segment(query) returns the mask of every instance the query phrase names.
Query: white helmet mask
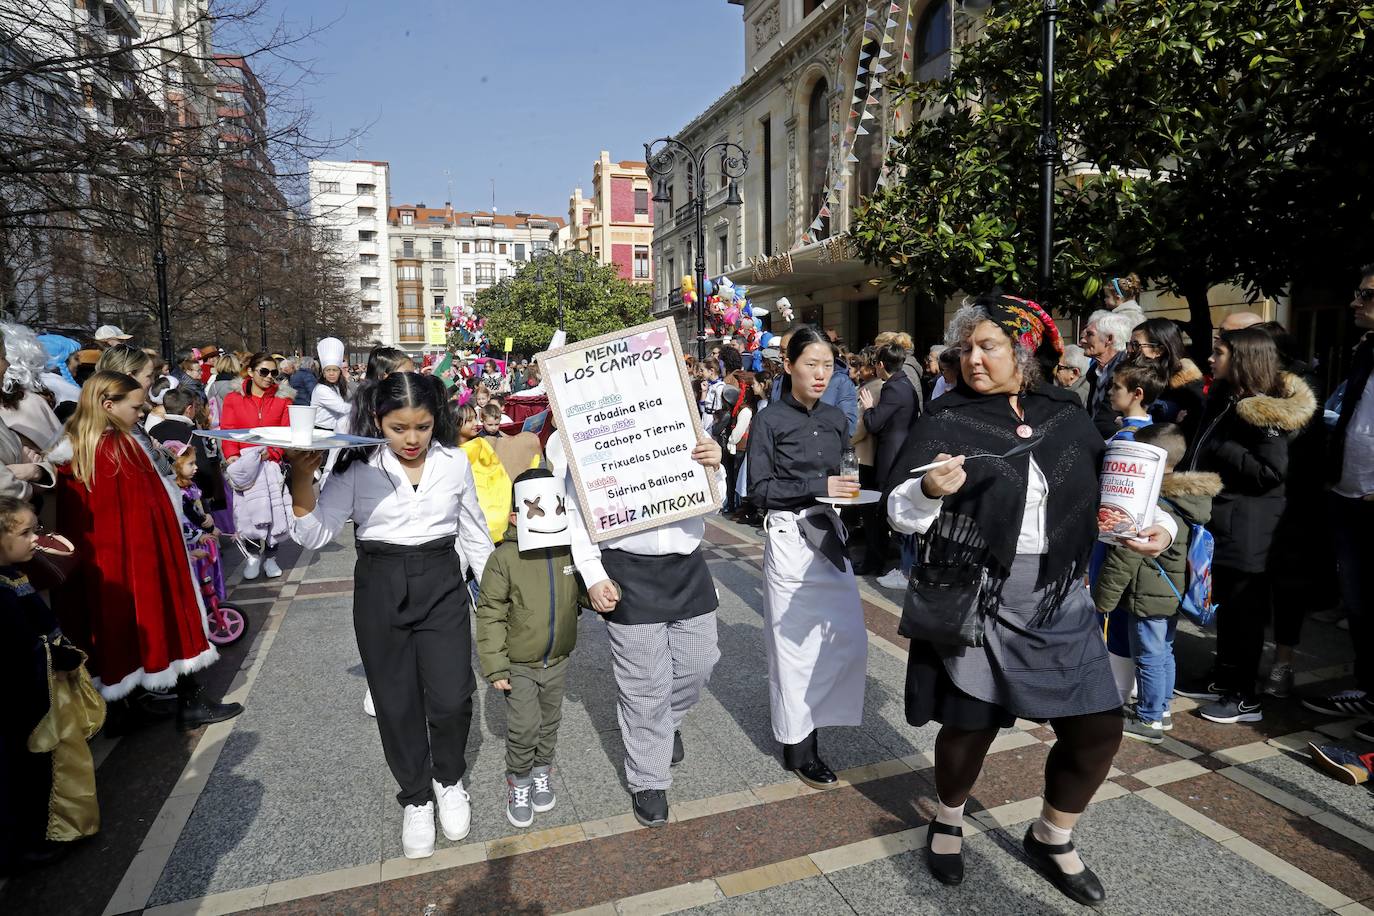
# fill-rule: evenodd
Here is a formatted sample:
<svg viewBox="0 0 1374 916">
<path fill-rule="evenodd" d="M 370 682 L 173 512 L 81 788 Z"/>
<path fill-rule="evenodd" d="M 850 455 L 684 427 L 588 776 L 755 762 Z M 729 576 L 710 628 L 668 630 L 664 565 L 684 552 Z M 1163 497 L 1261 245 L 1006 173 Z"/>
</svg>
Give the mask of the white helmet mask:
<svg viewBox="0 0 1374 916">
<path fill-rule="evenodd" d="M 554 546 L 565 546 L 571 544 L 571 531 L 569 526 L 568 497 L 562 479 L 550 476 L 527 479 L 514 483 L 514 493 L 518 546 L 521 551 Z"/>
</svg>

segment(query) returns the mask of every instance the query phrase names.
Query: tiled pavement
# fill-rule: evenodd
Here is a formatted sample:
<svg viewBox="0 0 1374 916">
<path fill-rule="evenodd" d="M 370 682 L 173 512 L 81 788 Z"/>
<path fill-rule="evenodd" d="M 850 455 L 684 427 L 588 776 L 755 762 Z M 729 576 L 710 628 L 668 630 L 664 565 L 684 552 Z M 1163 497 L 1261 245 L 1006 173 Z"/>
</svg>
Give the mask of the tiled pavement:
<svg viewBox="0 0 1374 916">
<path fill-rule="evenodd" d="M 475 827 L 468 838 L 418 862 L 399 857 L 400 814 L 373 724 L 360 710 L 363 682 L 351 625 L 351 546 L 341 545 L 297 558 L 284 580 L 236 588 L 254 618 L 253 642 L 228 653 L 214 684 L 248 705 L 241 718 L 187 737 L 159 728 L 97 748 L 105 830 L 53 869 L 10 881 L 0 892 L 0 912 L 81 914 L 356 913 L 643 914 L 682 911 L 712 914 L 828 913 L 1064 913 L 1077 910 L 1027 867 L 1018 845 L 1026 823 L 1037 814 L 1041 767 L 1054 733 L 1028 722 L 999 736 L 969 806 L 968 883 L 955 890 L 933 883 L 919 858 L 933 793 L 929 770 L 935 727 L 910 728 L 901 713 L 905 641 L 896 636 L 897 596 L 863 583 L 870 647 L 865 724 L 823 733 L 823 749 L 847 784 L 824 794 L 807 789 L 783 771 L 771 738 L 761 628 L 761 546 L 753 529 L 711 522 L 711 565 L 721 592 L 719 663 L 706 696 L 683 728 L 688 758 L 674 773 L 673 824 L 648 832 L 628 815 L 604 625 L 584 614 L 564 708 L 556 783 L 560 805 L 524 832 L 510 827 L 502 811 L 504 711 L 489 689 L 481 690 L 468 752 Z M 1331 781 L 1305 761 L 1308 728 L 1347 737 L 1352 723 L 1320 721 L 1292 702 L 1269 705 L 1258 726 L 1213 726 L 1179 707 L 1171 739 L 1158 749 L 1128 741 L 1075 838 L 1109 889 L 1108 913 L 1249 914 L 1370 913 L 1374 903 L 1374 793 Z M 1337 684 L 1348 674 L 1348 637 L 1328 624 L 1308 624 L 1301 681 Z M 1196 632 L 1179 639 L 1183 658 L 1204 659 L 1210 644 Z"/>
</svg>

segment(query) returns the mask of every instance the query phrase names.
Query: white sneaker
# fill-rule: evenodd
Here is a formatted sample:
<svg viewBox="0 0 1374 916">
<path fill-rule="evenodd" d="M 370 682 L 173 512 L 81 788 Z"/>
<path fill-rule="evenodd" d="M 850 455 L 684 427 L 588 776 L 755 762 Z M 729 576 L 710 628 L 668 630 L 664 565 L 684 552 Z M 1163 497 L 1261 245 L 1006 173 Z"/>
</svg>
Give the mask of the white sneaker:
<svg viewBox="0 0 1374 916">
<path fill-rule="evenodd" d="M 259 576 L 262 566 L 262 561 L 260 557 L 254 556 L 249 556 L 246 561 L 242 573 L 242 580 L 247 581 L 254 580 Z"/>
<path fill-rule="evenodd" d="M 404 857 L 412 859 L 431 857 L 435 849 L 434 802 L 418 805 L 405 805 L 402 838 Z"/>
<path fill-rule="evenodd" d="M 880 577 L 876 581 L 879 586 L 886 589 L 903 590 L 908 586 L 908 577 L 901 572 L 900 567 Z"/>
<path fill-rule="evenodd" d="M 282 571 L 275 559 L 270 557 L 263 560 L 262 569 L 267 578 L 276 578 L 282 576 Z"/>
<path fill-rule="evenodd" d="M 432 780 L 432 784 L 439 815 L 439 820 L 446 838 L 452 841 L 462 840 L 468 835 L 471 825 L 471 812 L 469 796 L 462 784 L 461 780 L 452 786 L 445 787 Z"/>
<path fill-rule="evenodd" d="M 376 718 L 376 712 L 370 688 L 366 691 L 363 703 L 363 709 L 366 714 L 371 717 Z"/>
</svg>

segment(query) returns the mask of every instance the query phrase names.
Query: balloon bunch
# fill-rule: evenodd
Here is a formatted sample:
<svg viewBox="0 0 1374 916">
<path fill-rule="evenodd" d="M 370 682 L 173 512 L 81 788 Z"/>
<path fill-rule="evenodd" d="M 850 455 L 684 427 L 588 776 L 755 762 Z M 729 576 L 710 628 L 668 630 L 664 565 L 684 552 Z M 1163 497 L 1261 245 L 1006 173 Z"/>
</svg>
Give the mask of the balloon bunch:
<svg viewBox="0 0 1374 916">
<path fill-rule="evenodd" d="M 793 308 L 788 298 L 784 297 L 780 297 L 777 301 L 777 307 L 782 318 L 790 325 L 794 320 L 794 315 Z"/>
<path fill-rule="evenodd" d="M 455 309 L 445 306 L 450 347 L 465 350 L 472 350 L 484 355 L 489 351 L 490 343 L 485 331 L 485 318 L 478 315 L 469 304 L 462 302 Z"/>
<path fill-rule="evenodd" d="M 710 335 L 735 346 L 745 353 L 752 353 L 760 348 L 760 337 L 763 332 L 763 317 L 768 314 L 766 309 L 753 306 L 748 297 L 748 287 L 734 285 L 727 277 L 721 277 L 713 284 L 708 280 L 702 292 L 706 297 L 706 318 Z"/>
</svg>

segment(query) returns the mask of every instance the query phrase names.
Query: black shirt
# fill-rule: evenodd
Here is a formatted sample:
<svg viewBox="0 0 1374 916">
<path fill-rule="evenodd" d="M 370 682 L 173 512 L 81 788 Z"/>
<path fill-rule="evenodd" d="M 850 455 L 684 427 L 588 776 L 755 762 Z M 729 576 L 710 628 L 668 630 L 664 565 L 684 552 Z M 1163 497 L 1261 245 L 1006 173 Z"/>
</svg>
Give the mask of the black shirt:
<svg viewBox="0 0 1374 916">
<path fill-rule="evenodd" d="M 844 449 L 848 444 L 848 419 L 840 408 L 819 401 L 809 411 L 797 401 L 790 390 L 784 390 L 780 398 L 756 416 L 750 426 L 748 461 L 750 501 L 764 509 L 800 510 L 815 504 L 816 497 L 828 494 L 828 477 L 838 474 Z"/>
</svg>

